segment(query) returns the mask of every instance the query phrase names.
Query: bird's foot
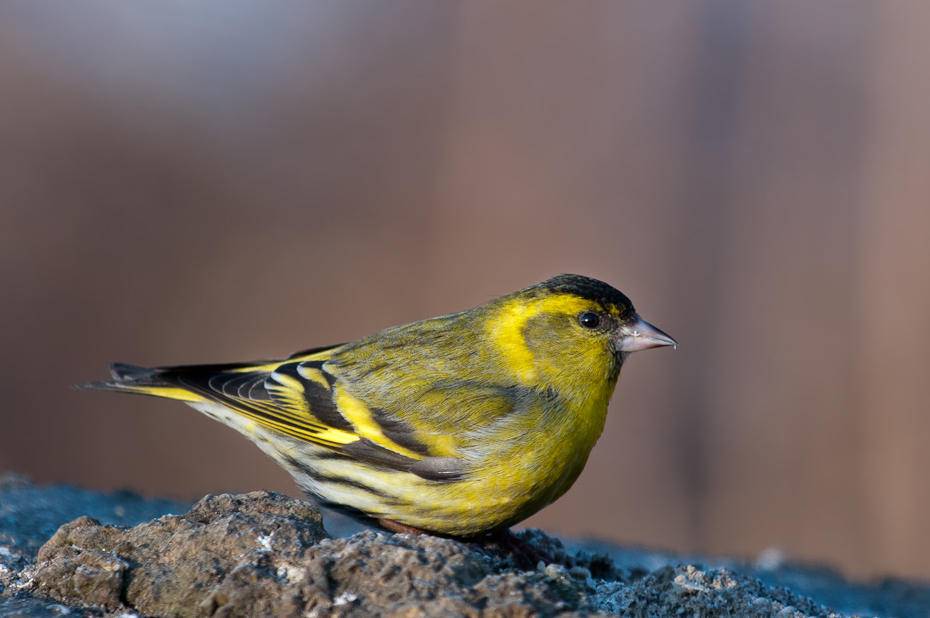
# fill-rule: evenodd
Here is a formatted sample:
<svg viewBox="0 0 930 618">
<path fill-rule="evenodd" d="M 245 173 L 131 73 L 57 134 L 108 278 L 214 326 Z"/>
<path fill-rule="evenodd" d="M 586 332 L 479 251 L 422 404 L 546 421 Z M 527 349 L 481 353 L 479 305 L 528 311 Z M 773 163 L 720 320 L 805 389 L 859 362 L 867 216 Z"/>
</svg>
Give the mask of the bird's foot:
<svg viewBox="0 0 930 618">
<path fill-rule="evenodd" d="M 525 570 L 535 570 L 541 561 L 544 565 L 555 563 L 554 559 L 513 534 L 509 529 L 506 529 L 467 539 L 458 539 L 477 546 L 481 550 L 487 553 L 489 551 L 504 555 L 513 559 L 518 568 Z M 378 517 L 377 521 L 379 525 L 388 530 L 397 533 L 416 535 L 423 535 L 442 536 L 389 519 Z"/>
<path fill-rule="evenodd" d="M 525 570 L 536 570 L 541 561 L 544 565 L 556 562 L 553 558 L 513 534 L 509 529 L 498 531 L 480 537 L 476 537 L 472 540 L 485 551 L 491 550 L 509 557 L 514 560 L 518 568 Z"/>
</svg>

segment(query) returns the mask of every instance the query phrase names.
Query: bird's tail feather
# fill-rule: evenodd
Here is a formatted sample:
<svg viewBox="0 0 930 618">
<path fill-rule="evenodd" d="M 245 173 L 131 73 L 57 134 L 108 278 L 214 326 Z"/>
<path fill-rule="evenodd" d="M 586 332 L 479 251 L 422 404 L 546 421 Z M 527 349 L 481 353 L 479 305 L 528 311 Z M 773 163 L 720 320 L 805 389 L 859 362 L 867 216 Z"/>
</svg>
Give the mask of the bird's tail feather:
<svg viewBox="0 0 930 618">
<path fill-rule="evenodd" d="M 158 369 L 148 368 L 120 363 L 110 363 L 110 370 L 113 380 L 87 383 L 74 386 L 78 390 L 99 390 L 139 394 L 186 401 L 202 401 L 203 397 L 160 378 Z"/>
</svg>

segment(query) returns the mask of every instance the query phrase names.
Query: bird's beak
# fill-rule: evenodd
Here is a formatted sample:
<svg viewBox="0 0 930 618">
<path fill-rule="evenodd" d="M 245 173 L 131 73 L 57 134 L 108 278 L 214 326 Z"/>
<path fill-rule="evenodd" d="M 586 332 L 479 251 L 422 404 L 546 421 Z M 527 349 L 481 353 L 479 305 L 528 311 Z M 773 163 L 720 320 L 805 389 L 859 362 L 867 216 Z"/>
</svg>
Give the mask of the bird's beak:
<svg viewBox="0 0 930 618">
<path fill-rule="evenodd" d="M 678 342 L 662 331 L 643 320 L 638 316 L 634 315 L 634 319 L 624 323 L 618 331 L 617 350 L 625 353 L 629 353 L 662 346 L 673 346 L 677 348 Z"/>
</svg>

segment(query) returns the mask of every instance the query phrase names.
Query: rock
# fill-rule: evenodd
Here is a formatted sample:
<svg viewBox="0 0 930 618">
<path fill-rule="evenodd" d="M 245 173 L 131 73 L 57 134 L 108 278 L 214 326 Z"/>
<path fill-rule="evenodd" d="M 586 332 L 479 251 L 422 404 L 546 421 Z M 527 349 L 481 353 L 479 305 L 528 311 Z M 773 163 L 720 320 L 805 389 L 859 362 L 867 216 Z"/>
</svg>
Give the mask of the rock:
<svg viewBox="0 0 930 618">
<path fill-rule="evenodd" d="M 35 579 L 42 591 L 63 602 L 76 602 L 108 609 L 132 608 L 146 615 L 208 616 L 227 606 L 220 615 L 272 612 L 281 615 L 293 615 L 294 607 L 289 598 L 293 593 L 277 574 L 302 561 L 306 551 L 328 536 L 323 529 L 321 517 L 311 505 L 278 494 L 257 492 L 243 496 L 207 496 L 183 516 L 166 516 L 130 529 L 103 525 L 87 516 L 63 526 L 39 551 Z"/>
<path fill-rule="evenodd" d="M 515 558 L 498 544 L 366 531 L 333 540 L 323 529 L 320 514 L 313 505 L 274 493 L 256 492 L 245 495 L 207 496 L 183 515 L 166 515 L 130 528 L 106 524 L 87 516 L 62 525 L 36 554 L 22 549 L 19 566 L 0 562 L 0 616 L 249 616 L 450 616 L 491 617 L 612 615 L 637 616 L 840 616 L 799 591 L 828 592 L 839 607 L 906 616 L 926 616 L 930 607 L 928 588 L 911 584 L 879 587 L 854 586 L 817 570 L 816 578 L 781 561 L 759 567 L 732 559 L 711 567 L 677 564 L 679 557 L 588 543 L 588 549 L 568 548 L 560 541 L 534 529 L 517 533 L 521 540 L 554 560 L 526 572 L 516 568 Z M 41 489 L 22 482 L 15 489 L 19 496 L 35 496 L 41 504 Z M 15 548 L 30 547 L 40 539 L 20 537 Z M 777 584 L 789 575 L 797 580 L 790 589 Z M 16 509 L 20 516 L 29 509 L 21 503 Z M 0 505 L 6 499 L 0 484 Z"/>
<path fill-rule="evenodd" d="M 756 580 L 725 569 L 704 570 L 690 566 L 663 567 L 631 585 L 619 585 L 609 582 L 599 584 L 594 609 L 607 613 L 629 616 L 655 616 L 655 608 L 662 608 L 662 616 L 722 616 L 800 618 L 807 616 L 839 616 L 839 614 L 788 590 L 769 587 Z"/>
<path fill-rule="evenodd" d="M 37 591 L 65 604 L 91 606 L 113 611 L 131 610 L 147 616 L 300 616 L 336 613 L 344 615 L 475 615 L 553 615 L 577 608 L 586 602 L 583 583 L 550 573 L 522 575 L 510 572 L 498 573 L 497 564 L 508 558 L 488 556 L 464 543 L 431 536 L 386 535 L 369 531 L 332 541 L 324 531 L 318 512 L 311 505 L 271 492 L 256 492 L 243 496 L 207 496 L 183 516 L 166 516 L 130 529 L 102 525 L 86 516 L 64 525 L 40 551 L 34 577 Z"/>
</svg>

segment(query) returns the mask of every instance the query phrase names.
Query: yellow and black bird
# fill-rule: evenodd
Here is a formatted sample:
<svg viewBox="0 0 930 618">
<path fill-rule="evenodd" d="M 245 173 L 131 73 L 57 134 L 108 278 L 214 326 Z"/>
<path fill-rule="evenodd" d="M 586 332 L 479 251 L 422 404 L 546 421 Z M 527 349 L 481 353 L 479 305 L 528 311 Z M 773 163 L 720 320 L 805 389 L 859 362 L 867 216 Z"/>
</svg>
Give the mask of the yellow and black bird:
<svg viewBox="0 0 930 618">
<path fill-rule="evenodd" d="M 537 512 L 564 494 L 577 479 L 604 426 L 609 401 L 624 360 L 634 351 L 677 344 L 672 338 L 639 318 L 627 296 L 601 281 L 577 275 L 561 275 L 467 311 L 391 328 L 351 343 L 302 351 L 282 360 L 230 364 L 144 368 L 121 364 L 111 364 L 112 381 L 87 384 L 79 387 L 142 394 L 179 400 L 241 432 L 289 472 L 303 490 L 327 503 L 360 511 L 391 529 L 464 536 L 505 529 Z"/>
</svg>

